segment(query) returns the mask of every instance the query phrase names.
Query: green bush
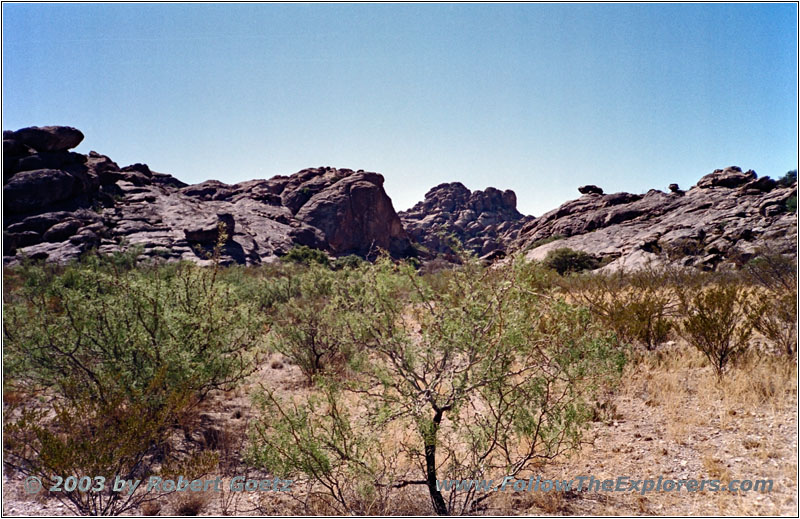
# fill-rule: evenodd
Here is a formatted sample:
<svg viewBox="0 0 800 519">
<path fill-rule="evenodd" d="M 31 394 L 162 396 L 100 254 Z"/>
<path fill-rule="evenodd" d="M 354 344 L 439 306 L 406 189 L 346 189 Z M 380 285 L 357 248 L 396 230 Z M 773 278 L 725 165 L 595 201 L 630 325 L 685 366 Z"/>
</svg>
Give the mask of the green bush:
<svg viewBox="0 0 800 519">
<path fill-rule="evenodd" d="M 269 281 L 264 286 L 266 293 L 289 296 L 281 299 L 276 299 L 277 304 L 272 305 L 268 315 L 272 326 L 269 335 L 269 343 L 272 349 L 288 357 L 293 364 L 297 365 L 310 382 L 320 372 L 345 365 L 349 355 L 342 339 L 336 332 L 335 323 L 339 317 L 330 302 L 334 294 L 334 284 L 339 280 L 347 278 L 351 270 L 336 272 L 320 265 L 315 265 L 287 280 Z"/>
<path fill-rule="evenodd" d="M 4 460 L 25 474 L 38 476 L 47 481 L 56 476 L 105 476 L 109 485 L 115 476 L 133 479 L 157 459 L 161 473 L 180 460 L 165 457 L 175 424 L 196 409 L 196 404 L 214 389 L 231 389 L 255 368 L 263 319 L 247 299 L 243 300 L 236 287 L 220 279 L 218 267 L 201 268 L 190 264 L 140 265 L 118 258 L 87 257 L 83 262 L 63 267 L 30 264 L 5 270 L 3 326 L 4 342 L 4 389 L 23 395 L 24 406 L 4 412 L 5 442 Z M 144 492 L 128 499 L 124 494 L 99 492 L 65 492 L 57 495 L 80 514 L 117 515 L 153 498 Z M 46 393 L 46 402 L 32 397 Z M 190 453 L 184 453 L 184 461 L 196 458 Z"/>
<path fill-rule="evenodd" d="M 797 170 L 790 170 L 783 176 L 777 181 L 778 185 L 782 187 L 788 187 L 796 183 L 797 179 Z"/>
<path fill-rule="evenodd" d="M 285 255 L 281 259 L 282 261 L 300 263 L 305 265 L 318 264 L 328 266 L 329 264 L 329 259 L 327 254 L 323 251 L 303 245 L 295 246 Z"/>
<path fill-rule="evenodd" d="M 353 269 L 354 268 L 358 268 L 366 264 L 365 260 L 360 257 L 356 255 L 349 255 L 345 256 L 339 257 L 333 261 L 332 268 L 335 270 L 341 270 L 347 268 Z"/>
<path fill-rule="evenodd" d="M 5 376 L 20 383 L 59 388 L 64 393 L 64 379 L 78 383 L 96 399 L 104 401 L 118 390 L 130 395 L 148 386 L 163 371 L 165 387 L 191 391 L 201 399 L 212 389 L 231 387 L 251 371 L 261 318 L 250 305 L 242 302 L 233 287 L 220 281 L 216 268 L 202 268 L 190 264 L 154 265 L 125 271 L 103 259 L 90 258 L 60 272 L 48 266 L 26 266 L 20 274 L 26 281 L 25 287 L 7 296 L 4 302 Z"/>
<path fill-rule="evenodd" d="M 786 206 L 787 210 L 791 213 L 796 213 L 797 211 L 797 195 L 793 195 L 787 199 L 786 202 Z"/>
<path fill-rule="evenodd" d="M 578 251 L 565 247 L 549 251 L 543 262 L 545 266 L 554 270 L 561 275 L 595 269 L 600 266 L 600 261 L 594 256 L 583 251 Z"/>
</svg>

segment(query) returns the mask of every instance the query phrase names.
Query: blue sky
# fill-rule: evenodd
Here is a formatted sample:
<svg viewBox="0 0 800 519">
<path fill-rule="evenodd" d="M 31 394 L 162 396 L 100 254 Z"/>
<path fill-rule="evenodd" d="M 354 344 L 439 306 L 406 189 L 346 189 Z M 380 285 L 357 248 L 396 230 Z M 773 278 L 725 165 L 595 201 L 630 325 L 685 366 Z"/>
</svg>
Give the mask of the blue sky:
<svg viewBox="0 0 800 519">
<path fill-rule="evenodd" d="M 687 188 L 712 169 L 735 165 L 775 177 L 797 167 L 797 13 L 795 4 L 686 5 L 485 4 L 283 5 L 255 4 L 4 4 L 3 9 L 3 129 L 52 124 L 76 126 L 87 136 L 77 151 L 97 150 L 123 165 L 139 161 L 191 183 L 213 178 L 231 183 L 325 165 L 381 172 L 396 209 L 407 209 L 440 182 L 460 181 L 472 190 L 492 186 L 516 191 L 521 212 L 538 215 L 578 195 L 577 186 L 591 182 L 611 191 L 642 192 L 676 182 Z"/>
</svg>

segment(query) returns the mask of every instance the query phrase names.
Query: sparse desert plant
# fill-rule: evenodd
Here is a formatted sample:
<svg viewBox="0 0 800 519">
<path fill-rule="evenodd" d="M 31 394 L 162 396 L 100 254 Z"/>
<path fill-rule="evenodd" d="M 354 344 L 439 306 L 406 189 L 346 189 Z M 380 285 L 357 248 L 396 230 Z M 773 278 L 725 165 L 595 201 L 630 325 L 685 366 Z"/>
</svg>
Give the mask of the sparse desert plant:
<svg viewBox="0 0 800 519">
<path fill-rule="evenodd" d="M 264 467 L 282 476 L 305 477 L 338 513 L 352 513 L 356 503 L 381 502 L 385 489 L 418 485 L 427 488 L 435 514 L 472 513 L 488 495 L 475 493 L 477 489 L 442 492 L 437 485 L 438 478 L 511 478 L 530 470 L 532 463 L 548 460 L 579 445 L 582 429 L 592 416 L 591 404 L 597 389 L 619 377 L 625 357 L 614 336 L 600 329 L 587 311 L 546 294 L 539 294 L 540 287 L 529 285 L 531 265 L 521 262 L 498 269 L 487 269 L 470 260 L 437 281 L 436 289 L 407 265 L 395 265 L 386 258 L 346 279 L 337 277 L 327 303 L 339 318 L 325 323 L 352 345 L 351 378 L 316 378 L 316 390 L 303 400 L 286 400 L 266 388 L 260 402 L 264 416 L 253 428 L 251 457 Z"/>
<path fill-rule="evenodd" d="M 749 283 L 762 286 L 767 289 L 776 292 L 797 290 L 797 270 L 796 259 L 789 256 L 777 253 L 769 249 L 763 248 L 758 250 L 755 257 L 744 263 L 743 268 L 745 279 Z"/>
<path fill-rule="evenodd" d="M 751 291 L 734 283 L 722 281 L 697 290 L 677 290 L 683 319 L 680 330 L 688 342 L 700 350 L 712 365 L 718 378 L 721 378 L 730 362 L 734 361 L 747 350 L 753 327 L 753 323 L 745 308 Z"/>
<path fill-rule="evenodd" d="M 190 492 L 186 493 L 178 494 L 177 502 L 175 506 L 175 511 L 178 516 L 198 516 L 207 506 L 210 500 L 209 496 L 203 492 Z"/>
<path fill-rule="evenodd" d="M 162 508 L 161 504 L 155 501 L 152 501 L 144 504 L 139 508 L 143 516 L 156 516 L 160 513 Z"/>
<path fill-rule="evenodd" d="M 787 355 L 792 356 L 797 352 L 797 291 L 787 291 L 780 294 L 772 292 L 759 292 L 753 296 L 753 303 L 748 307 L 756 330 L 760 333 Z"/>
<path fill-rule="evenodd" d="M 750 282 L 763 288 L 754 293 L 748 309 L 756 330 L 785 353 L 790 356 L 797 352 L 797 273 L 795 259 L 762 249 L 757 257 L 744 264 L 745 278 Z"/>
<path fill-rule="evenodd" d="M 572 296 L 586 306 L 605 324 L 615 331 L 622 340 L 629 343 L 642 345 L 649 350 L 666 341 L 673 326 L 672 315 L 674 311 L 673 297 L 666 285 L 668 277 L 664 271 L 651 267 L 632 272 L 619 271 L 608 274 L 591 274 L 577 278 L 570 279 L 566 286 Z"/>
<path fill-rule="evenodd" d="M 567 247 L 563 247 L 549 251 L 543 262 L 545 266 L 554 270 L 562 275 L 596 269 L 600 266 L 600 261 L 594 256 L 583 251 L 574 250 Z"/>
</svg>

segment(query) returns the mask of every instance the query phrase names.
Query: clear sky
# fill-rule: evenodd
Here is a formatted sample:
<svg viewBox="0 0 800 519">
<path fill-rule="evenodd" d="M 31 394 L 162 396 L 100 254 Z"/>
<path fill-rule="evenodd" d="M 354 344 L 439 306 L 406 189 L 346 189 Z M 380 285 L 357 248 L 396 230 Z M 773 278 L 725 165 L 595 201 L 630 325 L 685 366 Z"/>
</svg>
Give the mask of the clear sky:
<svg viewBox="0 0 800 519">
<path fill-rule="evenodd" d="M 191 183 L 213 178 L 231 183 L 325 165 L 381 172 L 396 209 L 407 209 L 439 182 L 460 181 L 472 190 L 492 186 L 516 191 L 521 212 L 538 215 L 578 195 L 577 186 L 591 182 L 611 191 L 642 192 L 676 182 L 687 188 L 713 169 L 733 165 L 775 177 L 797 167 L 797 7 L 793 4 L 732 4 L 728 5 L 444 4 L 323 5 L 285 4 L 4 4 L 2 8 L 2 129 L 55 124 L 76 126 L 87 136 L 77 151 L 97 150 L 124 166 L 139 161 Z"/>
</svg>

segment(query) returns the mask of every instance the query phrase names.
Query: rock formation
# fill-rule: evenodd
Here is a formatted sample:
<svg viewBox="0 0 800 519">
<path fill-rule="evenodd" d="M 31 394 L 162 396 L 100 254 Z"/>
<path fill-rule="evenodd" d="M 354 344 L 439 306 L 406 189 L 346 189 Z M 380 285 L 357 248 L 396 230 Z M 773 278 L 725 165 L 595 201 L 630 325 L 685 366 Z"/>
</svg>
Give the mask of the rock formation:
<svg viewBox="0 0 800 519">
<path fill-rule="evenodd" d="M 550 250 L 561 247 L 582 250 L 606 260 L 606 269 L 633 268 L 651 261 L 670 262 L 707 269 L 752 257 L 761 247 L 796 256 L 796 215 L 788 210 L 788 201 L 797 194 L 796 180 L 789 185 L 734 166 L 709 173 L 687 192 L 672 183 L 668 193 L 652 189 L 645 194 L 606 193 L 596 185 L 580 186 L 581 196 L 535 219 L 517 212 L 515 192 L 493 188 L 472 192 L 459 182 L 437 185 L 414 207 L 398 215 L 383 188 L 383 177 L 377 173 L 320 167 L 266 180 L 253 180 L 231 185 L 212 180 L 191 186 L 139 163 L 121 168 L 108 157 L 91 151 L 87 156 L 69 151 L 81 142 L 84 135 L 75 128 L 51 126 L 3 132 L 4 264 L 12 264 L 24 257 L 59 262 L 71 261 L 90 249 L 109 254 L 138 244 L 146 256 L 207 263 L 216 246 L 220 246 L 222 263 L 257 264 L 274 260 L 296 245 L 306 245 L 338 256 L 352 254 L 370 258 L 384 249 L 397 258 L 418 254 L 430 259 L 441 253 L 453 260 L 452 234 L 467 248 L 490 261 L 520 250 L 532 259 L 543 259 Z"/>
<path fill-rule="evenodd" d="M 593 189 L 585 190 L 585 194 L 525 224 L 509 248 L 523 250 L 529 259 L 543 259 L 549 251 L 561 247 L 584 251 L 610 261 L 604 269 L 635 268 L 649 262 L 672 262 L 704 269 L 713 269 L 726 262 L 747 260 L 761 248 L 797 256 L 797 214 L 788 212 L 787 201 L 797 194 L 797 185 L 779 186 L 769 177 L 758 178 L 754 171 L 743 172 L 738 166 L 715 171 L 701 178 L 696 185 L 684 192 L 673 183 L 669 194 L 654 189 L 643 195 L 626 193 L 604 194 Z"/>
<path fill-rule="evenodd" d="M 84 155 L 67 151 L 81 142 L 83 135 L 72 127 L 42 127 L 4 133 L 4 251 L 4 264 L 14 263 L 24 256 L 58 262 L 68 261 L 93 248 L 104 254 L 119 251 L 133 245 L 141 245 L 146 256 L 207 262 L 217 242 L 222 241 L 221 256 L 223 263 L 257 264 L 274 260 L 298 243 L 321 249 L 333 255 L 376 255 L 381 248 L 398 257 L 416 253 L 383 187 L 383 177 L 376 173 L 329 168 L 306 169 L 295 174 L 229 185 L 213 180 L 190 186 L 169 175 L 155 172 L 142 163 L 121 168 L 108 157 L 94 152 Z"/>
<path fill-rule="evenodd" d="M 425 195 L 425 199 L 410 209 L 399 214 L 404 226 L 413 239 L 425 247 L 432 253 L 453 253 L 446 235 L 454 235 L 468 249 L 481 256 L 505 249 L 507 242 L 503 237 L 520 228 L 527 220 L 516 208 L 516 194 L 510 190 L 503 191 L 490 187 L 483 191 L 472 192 L 459 182 L 440 184 L 433 188 Z"/>
</svg>

